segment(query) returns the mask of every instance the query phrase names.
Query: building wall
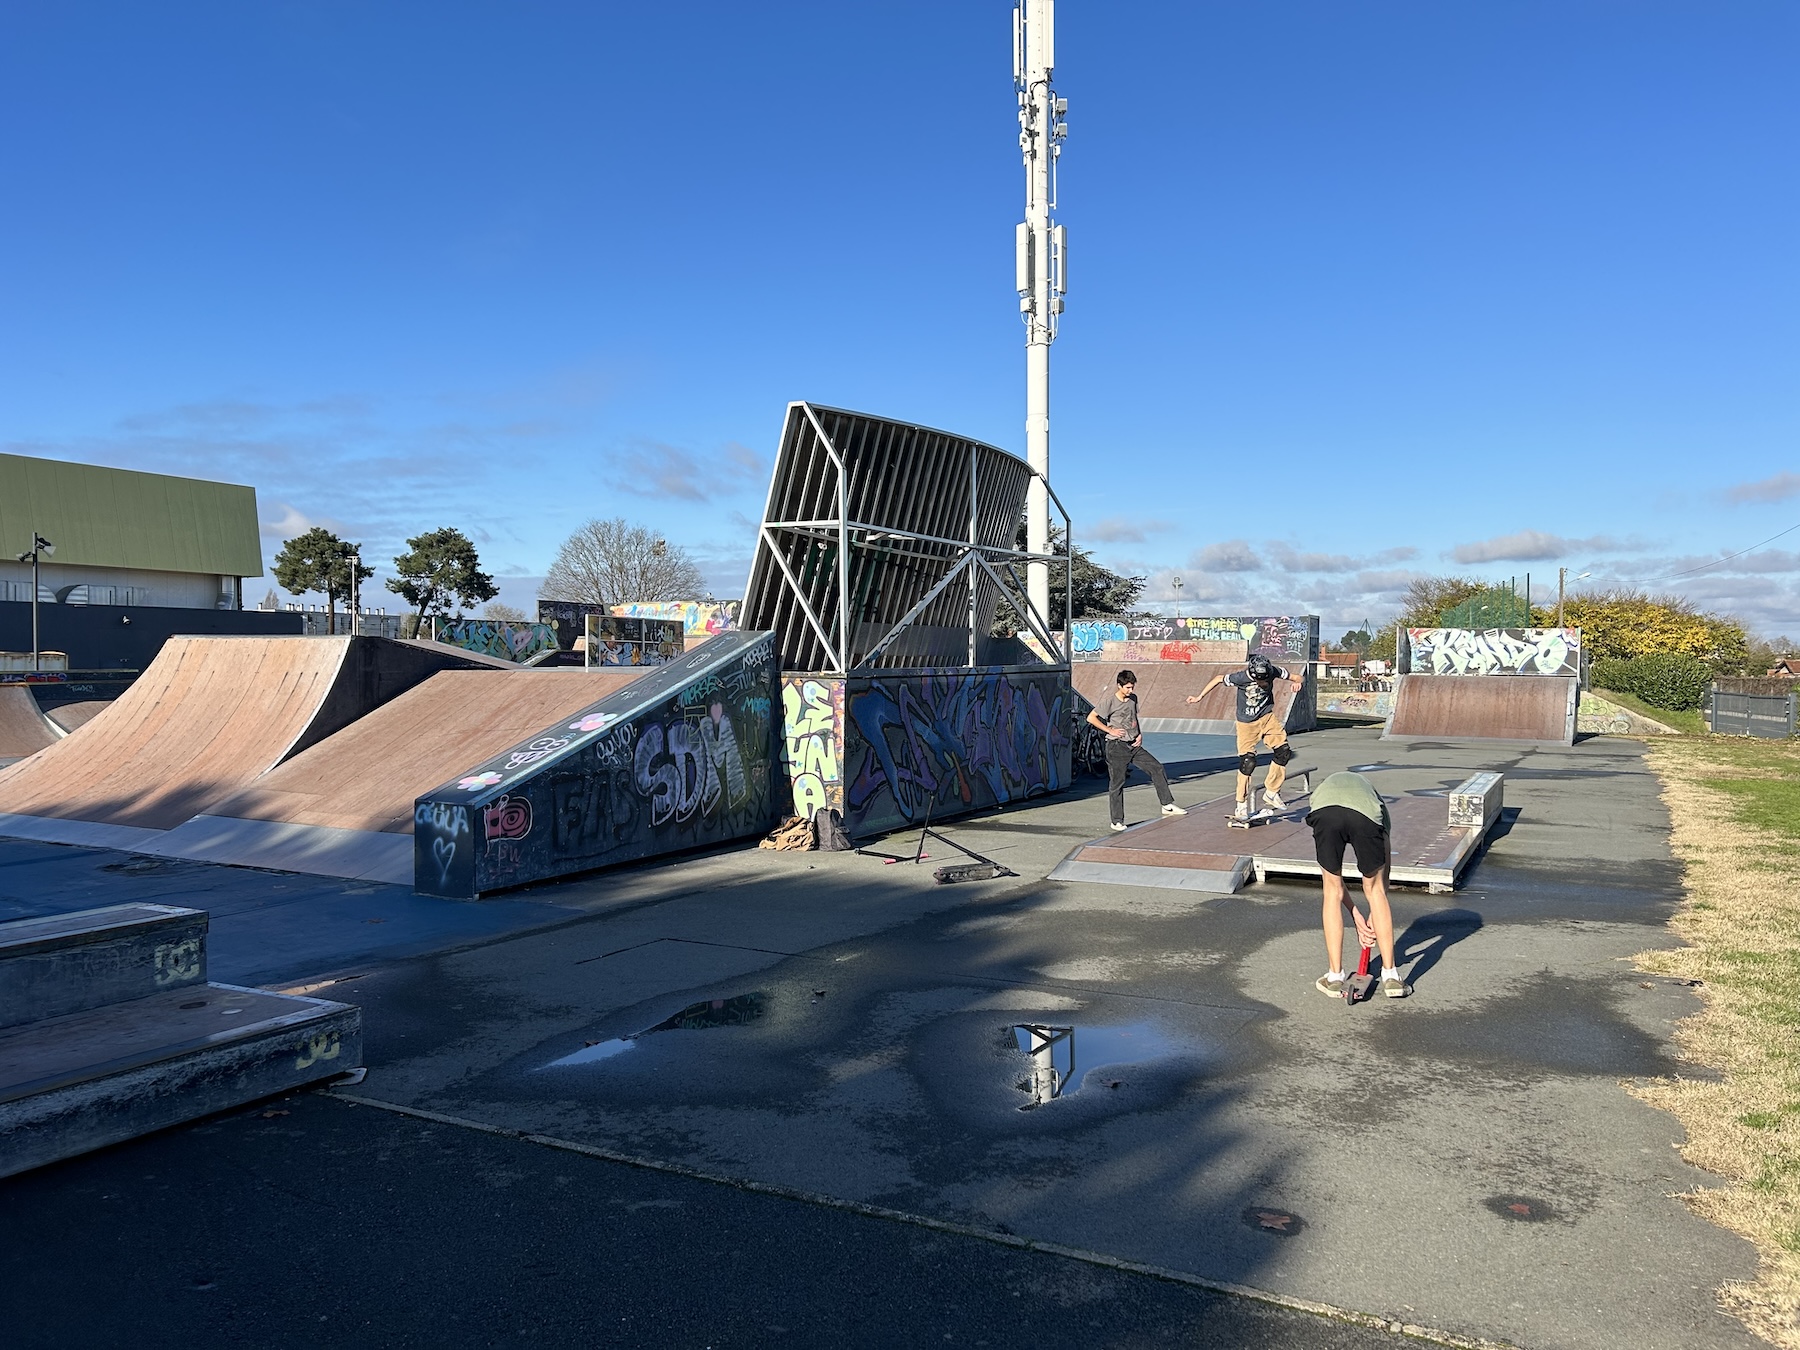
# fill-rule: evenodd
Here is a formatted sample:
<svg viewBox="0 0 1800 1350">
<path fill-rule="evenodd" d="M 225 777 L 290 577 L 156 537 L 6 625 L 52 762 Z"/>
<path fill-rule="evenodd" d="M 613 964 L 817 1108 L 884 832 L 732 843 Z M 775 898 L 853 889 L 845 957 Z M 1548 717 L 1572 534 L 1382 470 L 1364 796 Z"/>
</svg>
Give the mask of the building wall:
<svg viewBox="0 0 1800 1350">
<path fill-rule="evenodd" d="M 216 609 L 223 594 L 230 594 L 232 609 L 237 607 L 237 578 L 210 573 L 185 573 L 132 568 L 78 565 L 47 558 L 40 560 L 39 584 L 48 594 L 61 595 L 70 587 L 86 585 L 90 588 L 89 602 L 136 606 L 199 609 Z M 8 557 L 0 563 L 0 601 L 30 601 L 32 567 Z"/>
</svg>

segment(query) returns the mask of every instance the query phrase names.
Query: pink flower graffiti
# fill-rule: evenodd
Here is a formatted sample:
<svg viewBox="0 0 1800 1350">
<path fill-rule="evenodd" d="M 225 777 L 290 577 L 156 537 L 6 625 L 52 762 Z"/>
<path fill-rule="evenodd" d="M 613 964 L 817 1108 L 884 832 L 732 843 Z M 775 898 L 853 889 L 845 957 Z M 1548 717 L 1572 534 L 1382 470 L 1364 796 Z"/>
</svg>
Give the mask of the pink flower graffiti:
<svg viewBox="0 0 1800 1350">
<path fill-rule="evenodd" d="M 571 730 L 583 732 L 589 732 L 601 730 L 618 720 L 618 714 L 590 714 L 569 725 Z"/>
<path fill-rule="evenodd" d="M 489 786 L 495 785 L 502 781 L 502 774 L 491 771 L 466 776 L 458 781 L 458 788 L 467 791 L 477 790 Z"/>
</svg>

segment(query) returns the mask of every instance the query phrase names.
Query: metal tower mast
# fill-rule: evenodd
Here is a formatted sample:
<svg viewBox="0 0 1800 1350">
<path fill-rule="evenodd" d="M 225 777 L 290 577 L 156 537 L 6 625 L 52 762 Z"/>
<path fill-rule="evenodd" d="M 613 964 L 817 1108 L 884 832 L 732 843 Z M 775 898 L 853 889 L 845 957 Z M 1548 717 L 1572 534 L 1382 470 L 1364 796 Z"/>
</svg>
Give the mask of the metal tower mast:
<svg viewBox="0 0 1800 1350">
<path fill-rule="evenodd" d="M 1054 0 L 1020 0 L 1014 12 L 1014 73 L 1019 108 L 1020 140 L 1026 176 L 1026 220 L 1017 226 L 1015 272 L 1021 313 L 1027 328 L 1027 460 L 1040 476 L 1029 485 L 1027 501 L 1027 549 L 1035 555 L 1050 552 L 1047 485 L 1049 450 L 1049 348 L 1056 335 L 1066 287 L 1066 238 L 1064 226 L 1051 224 L 1050 213 L 1056 204 L 1056 165 L 1066 133 L 1067 100 L 1057 97 L 1052 87 L 1054 59 Z M 1028 598 L 1048 626 L 1051 622 L 1048 563 L 1037 561 L 1028 564 Z"/>
</svg>

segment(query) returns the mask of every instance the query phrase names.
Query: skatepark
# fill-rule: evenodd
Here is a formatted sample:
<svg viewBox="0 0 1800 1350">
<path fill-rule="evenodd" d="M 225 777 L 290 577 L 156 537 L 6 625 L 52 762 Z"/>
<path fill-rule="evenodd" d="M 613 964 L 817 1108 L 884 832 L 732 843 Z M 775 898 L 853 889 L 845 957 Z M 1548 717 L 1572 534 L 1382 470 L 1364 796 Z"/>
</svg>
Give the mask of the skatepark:
<svg viewBox="0 0 1800 1350">
<path fill-rule="evenodd" d="M 1220 893 L 1047 879 L 1105 818 L 1100 782 L 946 828 L 1018 877 L 943 888 L 921 867 L 856 856 L 725 848 L 460 906 L 395 885 L 292 875 L 30 841 L 0 843 L 13 915 L 34 902 L 201 904 L 212 912 L 207 977 L 360 1007 L 366 1081 L 159 1135 L 11 1180 L 9 1198 L 62 1244 L 102 1193 L 125 1197 L 109 1243 L 169 1214 L 128 1176 L 173 1170 L 194 1179 L 176 1206 L 233 1207 L 216 1249 L 191 1234 L 140 1272 L 146 1309 L 177 1310 L 187 1280 L 158 1281 L 157 1261 L 205 1271 L 229 1295 L 188 1316 L 251 1318 L 249 1257 L 228 1254 L 237 1226 L 275 1222 L 305 1260 L 360 1250 L 380 1231 L 381 1260 L 423 1272 L 422 1191 L 343 1198 L 362 1157 L 457 1158 L 440 1227 L 462 1233 L 457 1207 L 482 1195 L 483 1228 L 525 1235 L 573 1196 L 621 1215 L 618 1242 L 656 1253 L 665 1213 L 706 1214 L 723 1240 L 769 1206 L 771 1280 L 813 1223 L 913 1232 L 887 1275 L 910 1290 L 951 1259 L 1007 1291 L 1043 1253 L 1069 1252 L 1083 1271 L 1070 1334 L 1129 1315 L 1116 1279 L 1148 1267 L 1192 1301 L 1226 1287 L 1260 1290 L 1273 1323 L 1232 1333 L 1292 1344 L 1390 1344 L 1372 1321 L 1311 1321 L 1307 1305 L 1372 1314 L 1440 1336 L 1548 1346 L 1749 1344 L 1711 1291 L 1754 1265 L 1749 1248 L 1669 1198 L 1700 1179 L 1676 1159 L 1674 1122 L 1619 1092 L 1618 1080 L 1674 1072 L 1669 1030 L 1696 1002 L 1676 981 L 1643 982 L 1620 957 L 1669 942 L 1663 923 L 1678 894 L 1656 791 L 1637 742 L 1599 738 L 1559 747 L 1385 741 L 1372 729 L 1313 732 L 1298 741 L 1315 773 L 1360 764 L 1390 800 L 1432 802 L 1489 766 L 1505 774 L 1505 809 L 1454 894 L 1397 886 L 1395 913 L 1416 996 L 1352 1009 L 1316 996 L 1317 885 L 1279 874 Z M 1021 1026 L 1074 1028 L 1059 1095 L 1033 1110 Z M 304 1232 L 237 1187 L 274 1169 L 323 1208 Z M 1186 804 L 1229 796 L 1232 763 L 1181 765 L 1176 794 Z M 639 1165 L 603 1195 L 566 1180 L 609 1157 Z M 1242 1314 L 1199 1302 L 1159 1313 L 1218 1328 Z M 658 1031 L 684 1009 L 718 1005 L 747 1014 Z M 586 1304 L 558 1297 L 534 1324 L 547 1335 Z M 339 1161 L 294 1177 L 287 1157 L 324 1148 Z M 1130 819 L 1148 819 L 1149 788 L 1128 789 Z M 352 1298 L 367 1327 L 399 1314 Z M 200 1166 L 197 1150 L 236 1159 L 229 1171 Z M 552 1250 L 545 1276 L 576 1273 Z M 749 1315 L 734 1293 L 716 1316 Z"/>
</svg>

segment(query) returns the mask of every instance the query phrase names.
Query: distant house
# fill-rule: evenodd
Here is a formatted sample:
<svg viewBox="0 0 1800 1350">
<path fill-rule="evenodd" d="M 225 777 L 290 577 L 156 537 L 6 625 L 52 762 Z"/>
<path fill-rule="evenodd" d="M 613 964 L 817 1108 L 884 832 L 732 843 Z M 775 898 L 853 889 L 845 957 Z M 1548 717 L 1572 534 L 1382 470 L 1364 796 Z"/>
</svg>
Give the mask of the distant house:
<svg viewBox="0 0 1800 1350">
<path fill-rule="evenodd" d="M 1778 661 L 1767 673 L 1769 677 L 1780 678 L 1800 678 L 1800 658 L 1788 657 Z"/>
</svg>

